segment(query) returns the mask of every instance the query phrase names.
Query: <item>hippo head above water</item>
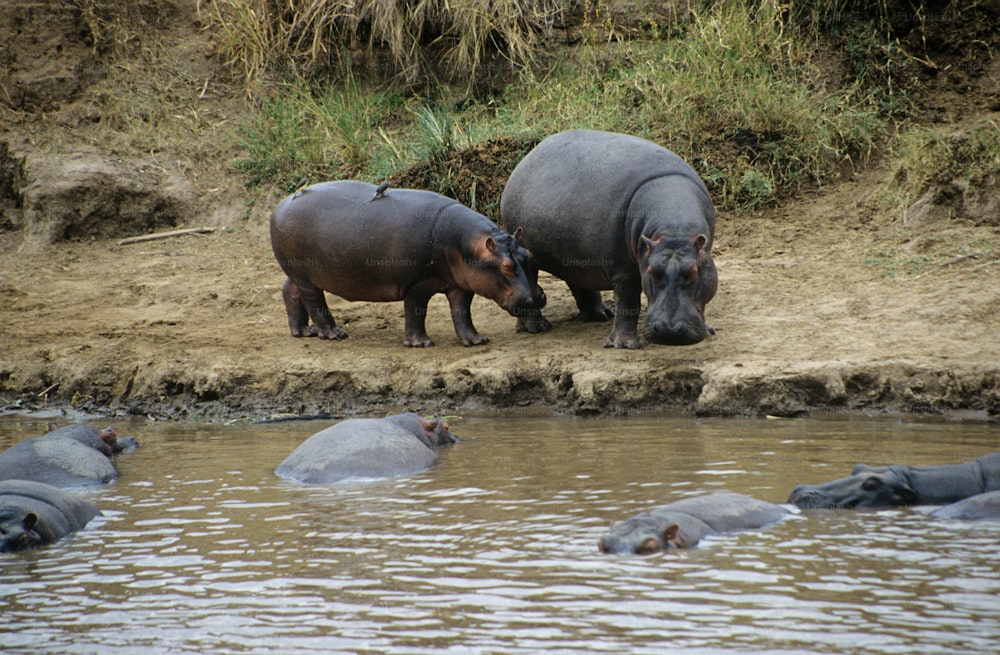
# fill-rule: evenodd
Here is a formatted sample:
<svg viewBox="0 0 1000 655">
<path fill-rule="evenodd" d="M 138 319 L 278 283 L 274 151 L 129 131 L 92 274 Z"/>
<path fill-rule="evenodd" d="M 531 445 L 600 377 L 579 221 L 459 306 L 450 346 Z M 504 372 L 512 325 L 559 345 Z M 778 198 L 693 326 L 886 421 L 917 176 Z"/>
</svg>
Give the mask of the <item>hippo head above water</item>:
<svg viewBox="0 0 1000 655">
<path fill-rule="evenodd" d="M 859 464 L 854 467 L 850 476 L 817 485 L 798 485 L 791 493 L 787 501 L 803 509 L 863 509 L 899 507 L 916 504 L 918 494 L 911 486 L 906 467 L 900 466 L 871 467 L 863 464 Z"/>
<path fill-rule="evenodd" d="M 617 523 L 612 532 L 601 537 L 598 543 L 599 552 L 606 554 L 626 554 L 649 555 L 665 550 L 687 547 L 692 545 L 683 541 L 680 534 L 680 525 L 676 522 L 666 521 L 650 513 L 644 513 Z"/>
<path fill-rule="evenodd" d="M 389 417 L 387 419 L 406 429 L 411 431 L 417 436 L 419 440 L 432 449 L 455 443 L 460 439 L 451 433 L 447 422 L 438 418 L 425 418 L 416 413 L 407 412 L 402 414 Z"/>
<path fill-rule="evenodd" d="M 663 236 L 651 238 L 642 235 L 638 256 L 643 290 L 647 299 L 647 310 L 642 327 L 642 338 L 651 343 L 665 345 L 688 345 L 700 342 L 715 331 L 705 322 L 705 305 L 716 295 L 718 280 L 709 250 L 709 239 L 704 233 L 691 238 L 669 239 Z"/>
<path fill-rule="evenodd" d="M 30 512 L 26 513 L 14 513 L 8 510 L 0 510 L 0 553 L 8 553 L 33 548 L 43 544 L 43 539 L 35 529 L 39 519 L 36 514 Z"/>
</svg>

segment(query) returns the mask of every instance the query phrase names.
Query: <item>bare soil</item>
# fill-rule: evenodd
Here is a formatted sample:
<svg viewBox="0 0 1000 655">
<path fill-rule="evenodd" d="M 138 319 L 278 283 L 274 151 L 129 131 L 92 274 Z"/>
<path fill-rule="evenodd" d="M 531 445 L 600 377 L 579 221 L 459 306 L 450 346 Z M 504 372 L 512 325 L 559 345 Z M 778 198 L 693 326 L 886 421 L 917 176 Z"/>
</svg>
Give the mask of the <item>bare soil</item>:
<svg viewBox="0 0 1000 655">
<path fill-rule="evenodd" d="M 26 41 L 32 27 L 68 25 L 61 38 L 80 33 L 80 17 L 47 15 L 49 4 L 6 1 L 19 29 L 6 56 L 10 61 L 0 134 L 0 407 L 10 411 L 41 409 L 208 419 L 372 412 L 404 407 L 442 414 L 498 411 L 592 413 L 674 410 L 699 413 L 795 416 L 813 412 L 927 412 L 984 418 L 1000 415 L 1000 286 L 998 221 L 971 217 L 962 207 L 962 194 L 932 198 L 917 228 L 885 209 L 886 170 L 845 171 L 842 179 L 820 191 L 752 215 L 721 213 L 715 239 L 721 289 L 706 311 L 718 334 L 695 346 L 621 351 L 601 347 L 611 325 L 582 322 L 563 282 L 543 275 L 554 331 L 543 335 L 517 334 L 514 319 L 488 301 L 476 298 L 472 318 L 490 343 L 466 349 L 456 341 L 444 297 L 433 299 L 427 323 L 435 348 L 409 349 L 402 347 L 402 304 L 351 303 L 329 296 L 333 315 L 351 336 L 340 343 L 290 337 L 280 293 L 283 276 L 270 251 L 266 218 L 278 195 L 247 191 L 227 164 L 237 153 L 226 127 L 246 109 L 241 94 L 228 85 L 192 2 L 169 4 L 155 51 L 137 52 L 129 83 L 100 70 L 90 49 Z M 141 101 L 143 73 L 157 61 L 179 70 L 176 106 L 200 118 L 161 119 L 153 150 L 105 141 L 113 117 L 100 114 L 100 94 L 124 92 Z M 927 86 L 935 120 L 956 128 L 998 119 L 1000 75 L 995 66 L 965 80 L 965 95 Z M 119 246 L 122 236 L 202 224 L 217 228 L 214 233 Z M 486 147 L 476 157 L 504 157 Z M 998 189 L 978 189 L 995 203 Z"/>
</svg>

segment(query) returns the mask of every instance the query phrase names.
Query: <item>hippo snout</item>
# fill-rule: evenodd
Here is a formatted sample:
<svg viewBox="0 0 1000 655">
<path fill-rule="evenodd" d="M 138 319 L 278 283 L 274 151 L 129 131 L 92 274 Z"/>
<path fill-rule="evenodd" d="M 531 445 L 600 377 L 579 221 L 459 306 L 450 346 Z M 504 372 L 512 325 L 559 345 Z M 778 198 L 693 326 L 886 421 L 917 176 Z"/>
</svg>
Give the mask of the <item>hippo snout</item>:
<svg viewBox="0 0 1000 655">
<path fill-rule="evenodd" d="M 677 321 L 670 323 L 663 321 L 647 321 L 643 325 L 643 337 L 647 342 L 660 345 L 691 345 L 696 344 L 704 340 L 711 331 L 703 321 Z"/>
<path fill-rule="evenodd" d="M 793 489 L 788 498 L 787 502 L 796 506 L 802 509 L 825 509 L 832 508 L 836 505 L 825 493 L 813 486 L 805 485 L 798 485 Z"/>
<path fill-rule="evenodd" d="M 515 294 L 510 304 L 504 308 L 513 316 L 528 315 L 535 313 L 544 308 L 547 302 L 547 297 L 540 287 L 537 287 L 535 292 L 530 293 L 519 296 Z"/>
</svg>

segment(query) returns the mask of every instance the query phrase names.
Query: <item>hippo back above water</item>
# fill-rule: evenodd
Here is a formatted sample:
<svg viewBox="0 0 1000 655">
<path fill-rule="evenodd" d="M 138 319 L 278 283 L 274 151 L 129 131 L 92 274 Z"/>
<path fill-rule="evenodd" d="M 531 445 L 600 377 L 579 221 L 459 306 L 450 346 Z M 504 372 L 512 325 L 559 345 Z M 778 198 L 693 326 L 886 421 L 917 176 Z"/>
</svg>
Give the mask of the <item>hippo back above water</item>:
<svg viewBox="0 0 1000 655">
<path fill-rule="evenodd" d="M 83 527 L 100 512 L 95 506 L 72 493 L 47 484 L 25 480 L 0 480 L 0 552 L 11 552 L 35 547 L 51 543 Z"/>
<path fill-rule="evenodd" d="M 968 462 L 935 466 L 916 466 L 896 465 L 875 467 L 859 464 L 855 466 L 850 476 L 816 485 L 799 484 L 790 494 L 788 502 L 804 509 L 818 509 L 833 508 L 840 509 L 885 508 L 915 505 L 932 505 L 953 503 L 973 495 L 1000 489 L 1000 452 L 988 454 Z"/>
<path fill-rule="evenodd" d="M 135 446 L 135 439 L 131 437 L 119 438 L 111 428 L 99 430 L 84 424 L 74 424 L 19 442 L 0 454 L 0 480 L 20 479 L 45 483 L 60 487 L 86 486 L 104 484 L 117 479 L 118 472 L 111 458 L 117 452 Z"/>
<path fill-rule="evenodd" d="M 404 413 L 380 419 L 348 419 L 313 435 L 299 446 L 276 468 L 275 473 L 280 477 L 306 483 L 327 484 L 353 478 L 374 479 L 407 475 L 429 468 L 437 459 L 436 449 L 454 442 L 456 438 L 450 432 L 447 423 L 436 418 L 426 419 L 415 413 Z"/>
<path fill-rule="evenodd" d="M 687 498 L 636 515 L 613 525 L 610 532 L 599 539 L 598 547 L 601 552 L 614 554 L 627 553 L 646 555 L 667 549 L 693 547 L 706 536 L 765 527 L 780 520 L 790 513 L 785 508 L 741 494 L 726 492 L 719 492 L 702 496 Z"/>
<path fill-rule="evenodd" d="M 405 189 L 382 189 L 356 180 L 314 184 L 282 200 L 272 212 L 270 226 L 272 249 L 287 278 L 282 290 L 292 336 L 317 336 L 338 341 L 348 335 L 335 322 L 325 301 L 324 290 L 351 301 L 389 302 L 404 301 L 404 345 L 418 347 L 434 345 L 424 329 L 428 301 L 436 293 L 446 294 L 456 332 L 461 344 L 468 346 L 487 343 L 486 337 L 478 333 L 471 321 L 470 307 L 475 293 L 490 299 L 512 314 L 545 306 L 545 297 L 534 278 L 529 278 L 530 255 L 518 242 L 518 234 L 508 235 L 486 217 L 449 198 L 429 191 Z"/>
<path fill-rule="evenodd" d="M 674 153 L 654 143 L 629 135 L 574 129 L 548 137 L 532 150 L 513 171 L 501 197 L 501 215 L 504 226 L 523 229 L 523 243 L 532 252 L 538 267 L 566 281 L 585 320 L 607 320 L 613 313 L 601 301 L 600 290 L 613 289 L 615 298 L 614 327 L 604 346 L 641 348 L 638 326 L 642 293 L 648 298 L 641 336 L 655 344 L 680 345 L 701 342 L 712 331 L 703 318 L 705 306 L 716 294 L 718 279 L 711 253 L 716 215 L 706 187 L 693 169 Z M 550 325 L 536 310 L 522 312 L 517 329 L 530 332 L 544 332 Z"/>
</svg>

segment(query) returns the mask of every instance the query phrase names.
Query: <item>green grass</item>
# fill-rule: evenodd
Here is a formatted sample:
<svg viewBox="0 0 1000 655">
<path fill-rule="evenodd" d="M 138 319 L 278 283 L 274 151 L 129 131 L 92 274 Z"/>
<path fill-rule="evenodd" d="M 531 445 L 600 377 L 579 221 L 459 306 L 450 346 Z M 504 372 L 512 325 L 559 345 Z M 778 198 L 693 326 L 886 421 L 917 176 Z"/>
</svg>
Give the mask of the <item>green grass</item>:
<svg viewBox="0 0 1000 655">
<path fill-rule="evenodd" d="M 833 88 L 820 77 L 813 59 L 820 19 L 803 28 L 786 5 L 769 0 L 750 5 L 736 0 L 719 0 L 691 21 L 669 30 L 651 30 L 652 36 L 643 40 L 596 43 L 592 38 L 544 66 L 528 66 L 539 58 L 528 46 L 544 3 L 512 2 L 477 20 L 519 71 L 501 93 L 471 99 L 459 105 L 406 95 L 397 79 L 389 78 L 361 87 L 354 76 L 310 67 L 310 75 L 296 75 L 257 103 L 258 111 L 241 129 L 240 143 L 247 154 L 235 164 L 253 184 L 271 184 L 287 189 L 305 175 L 318 179 L 352 177 L 376 181 L 413 165 L 440 163 L 457 151 L 505 135 L 539 137 L 570 128 L 591 128 L 629 133 L 648 138 L 676 151 L 700 172 L 721 208 L 751 209 L 830 180 L 845 160 L 862 167 L 890 133 L 888 119 L 899 116 L 906 97 L 891 89 L 892 68 L 872 68 L 882 52 L 869 25 L 863 39 L 854 36 L 857 77 Z M 282 51 L 279 41 L 290 39 L 287 17 L 264 35 L 272 41 L 257 54 L 232 55 L 234 60 L 258 62 L 242 66 L 250 78 L 274 63 L 271 70 L 284 71 L 310 63 L 301 50 Z M 434 53 L 450 51 L 464 63 L 452 67 L 474 72 L 492 48 L 481 33 L 473 45 L 461 46 L 454 33 L 433 49 Z M 217 0 L 218 20 L 246 10 L 251 4 Z M 823 18 L 841 8 L 842 2 L 811 2 L 813 15 Z M 235 19 L 230 22 L 229 39 L 251 38 Z M 512 30 L 519 25 L 524 39 L 502 38 L 501 22 Z M 449 25 L 473 4 L 462 2 L 447 6 L 456 12 Z M 476 188 L 455 189 L 462 202 L 476 196 Z M 380 39 L 395 53 L 389 36 Z M 431 187 L 450 188 L 447 179 Z M 438 166 L 445 178 L 454 172 Z M 326 53 L 338 47 L 335 38 Z"/>
</svg>

